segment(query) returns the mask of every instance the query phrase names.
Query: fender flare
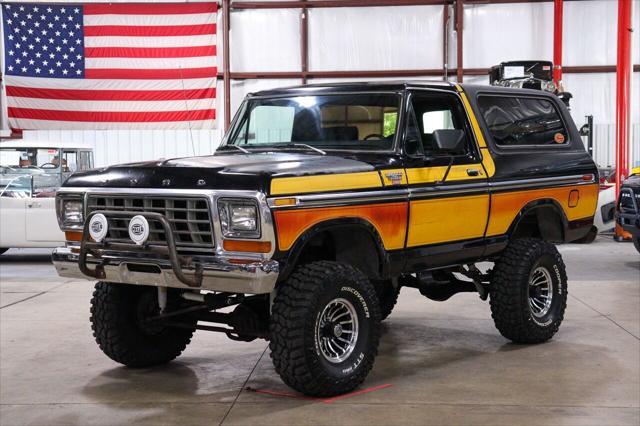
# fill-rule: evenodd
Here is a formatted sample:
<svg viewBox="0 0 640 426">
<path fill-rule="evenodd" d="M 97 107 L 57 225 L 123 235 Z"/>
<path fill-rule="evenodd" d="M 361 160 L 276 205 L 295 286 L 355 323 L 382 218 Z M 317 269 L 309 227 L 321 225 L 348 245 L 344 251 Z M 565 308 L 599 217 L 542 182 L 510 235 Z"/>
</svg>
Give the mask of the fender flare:
<svg viewBox="0 0 640 426">
<path fill-rule="evenodd" d="M 280 263 L 285 265 L 280 272 L 279 280 L 285 280 L 292 273 L 300 255 L 308 242 L 321 233 L 343 227 L 354 227 L 364 230 L 371 237 L 375 244 L 375 250 L 378 256 L 379 270 L 380 277 L 384 277 L 388 272 L 389 258 L 384 246 L 383 241 L 378 231 L 373 224 L 364 219 L 356 217 L 347 217 L 327 220 L 313 225 L 305 230 L 295 241 L 291 248 L 285 252 L 280 252 L 278 256 Z"/>
<path fill-rule="evenodd" d="M 550 198 L 544 198 L 531 201 L 524 205 L 520 210 L 512 222 L 508 229 L 507 234 L 509 237 L 514 234 L 524 217 L 528 214 L 542 208 L 547 208 L 551 207 L 559 216 L 562 222 L 561 224 L 562 238 L 563 242 L 565 240 L 569 226 L 569 222 L 567 218 L 564 210 L 557 200 Z"/>
</svg>

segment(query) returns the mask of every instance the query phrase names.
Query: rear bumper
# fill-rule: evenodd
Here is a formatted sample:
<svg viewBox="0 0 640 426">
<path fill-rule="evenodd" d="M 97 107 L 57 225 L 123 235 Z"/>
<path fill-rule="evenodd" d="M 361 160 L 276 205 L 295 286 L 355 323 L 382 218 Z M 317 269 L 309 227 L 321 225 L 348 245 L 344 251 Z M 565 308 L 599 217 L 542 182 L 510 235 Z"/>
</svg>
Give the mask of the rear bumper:
<svg viewBox="0 0 640 426">
<path fill-rule="evenodd" d="M 200 289 L 235 293 L 258 294 L 269 293 L 274 289 L 279 273 L 279 263 L 274 260 L 258 260 L 247 263 L 233 263 L 227 259 L 217 258 L 211 258 L 198 263 L 202 279 Z M 177 277 L 169 260 L 147 256 L 125 257 L 103 252 L 98 260 L 89 253 L 86 257 L 86 264 L 95 266 L 100 264 L 105 276 L 99 280 L 118 283 L 193 289 Z M 73 252 L 69 247 L 61 247 L 54 250 L 52 258 L 57 271 L 60 276 L 70 278 L 95 280 L 96 278 L 83 273 L 79 265 L 79 254 Z M 184 275 L 192 278 L 196 276 L 196 268 L 181 268 Z"/>
</svg>

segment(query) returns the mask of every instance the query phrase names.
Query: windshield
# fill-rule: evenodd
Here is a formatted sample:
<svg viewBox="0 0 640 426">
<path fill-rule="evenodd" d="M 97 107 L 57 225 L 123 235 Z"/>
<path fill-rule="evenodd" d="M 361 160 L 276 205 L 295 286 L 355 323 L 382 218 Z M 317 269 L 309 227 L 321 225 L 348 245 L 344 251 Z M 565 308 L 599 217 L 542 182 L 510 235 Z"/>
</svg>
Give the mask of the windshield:
<svg viewBox="0 0 640 426">
<path fill-rule="evenodd" d="M 323 149 L 358 150 L 390 150 L 393 146 L 401 100 L 399 94 L 357 94 L 302 96 L 283 98 L 251 99 L 246 102 L 243 113 L 230 135 L 228 144 L 248 149 L 266 147 L 294 147 L 296 143 Z"/>
<path fill-rule="evenodd" d="M 0 151 L 0 165 L 3 174 L 31 174 L 54 173 L 60 173 L 59 149 L 55 148 L 2 148 Z"/>
</svg>

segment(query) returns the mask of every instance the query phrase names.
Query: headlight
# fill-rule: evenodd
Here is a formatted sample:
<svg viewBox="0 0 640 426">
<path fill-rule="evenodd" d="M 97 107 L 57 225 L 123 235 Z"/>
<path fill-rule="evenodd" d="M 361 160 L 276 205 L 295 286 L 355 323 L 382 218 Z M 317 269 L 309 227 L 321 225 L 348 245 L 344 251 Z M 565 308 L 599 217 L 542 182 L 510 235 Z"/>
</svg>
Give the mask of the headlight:
<svg viewBox="0 0 640 426">
<path fill-rule="evenodd" d="M 65 226 L 81 225 L 84 221 L 83 206 L 83 201 L 74 199 L 69 199 L 65 200 L 62 200 L 61 217 L 61 223 Z"/>
<path fill-rule="evenodd" d="M 223 236 L 225 237 L 256 238 L 260 238 L 260 233 L 258 209 L 256 202 L 249 199 L 220 199 L 218 202 L 218 208 Z"/>
</svg>

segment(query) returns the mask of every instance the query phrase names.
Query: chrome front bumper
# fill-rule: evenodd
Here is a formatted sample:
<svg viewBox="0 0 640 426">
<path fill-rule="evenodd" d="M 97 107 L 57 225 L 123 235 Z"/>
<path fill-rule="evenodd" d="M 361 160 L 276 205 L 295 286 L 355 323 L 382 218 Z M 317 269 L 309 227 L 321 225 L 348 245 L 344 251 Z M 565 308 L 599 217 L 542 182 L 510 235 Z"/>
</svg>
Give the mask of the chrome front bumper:
<svg viewBox="0 0 640 426">
<path fill-rule="evenodd" d="M 279 272 L 279 263 L 274 260 L 258 260 L 247 263 L 231 263 L 228 259 L 218 258 L 210 258 L 205 262 L 201 262 L 202 282 L 199 289 L 226 292 L 252 294 L 259 294 L 270 293 L 274 288 Z M 192 289 L 177 278 L 168 259 L 145 257 L 123 257 L 105 252 L 99 259 L 87 254 L 86 263 L 92 265 L 101 265 L 104 272 L 103 281 L 119 283 Z M 95 278 L 84 274 L 79 267 L 79 254 L 73 252 L 69 247 L 61 247 L 54 250 L 52 259 L 59 275 L 63 277 L 95 280 Z M 183 268 L 184 274 L 191 277 L 195 276 L 196 272 L 194 268 Z"/>
</svg>

